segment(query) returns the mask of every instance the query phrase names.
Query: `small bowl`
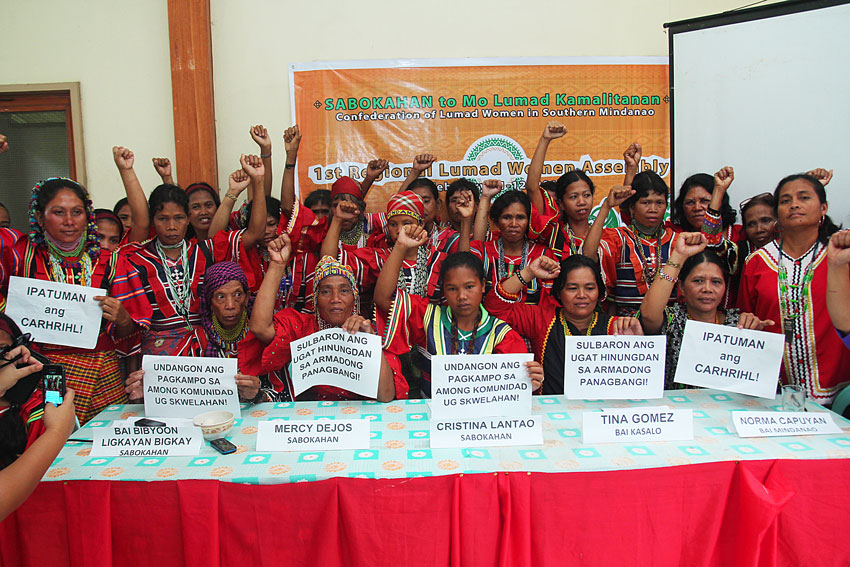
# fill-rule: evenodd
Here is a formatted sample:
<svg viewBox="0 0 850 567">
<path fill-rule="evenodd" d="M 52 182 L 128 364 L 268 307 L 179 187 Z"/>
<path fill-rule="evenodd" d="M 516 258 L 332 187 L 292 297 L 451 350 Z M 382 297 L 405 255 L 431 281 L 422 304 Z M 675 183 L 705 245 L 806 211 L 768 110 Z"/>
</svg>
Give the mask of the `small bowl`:
<svg viewBox="0 0 850 567">
<path fill-rule="evenodd" d="M 193 419 L 194 425 L 200 427 L 205 440 L 211 440 L 226 437 L 234 423 L 234 413 L 222 410 L 217 410 L 196 415 Z"/>
</svg>

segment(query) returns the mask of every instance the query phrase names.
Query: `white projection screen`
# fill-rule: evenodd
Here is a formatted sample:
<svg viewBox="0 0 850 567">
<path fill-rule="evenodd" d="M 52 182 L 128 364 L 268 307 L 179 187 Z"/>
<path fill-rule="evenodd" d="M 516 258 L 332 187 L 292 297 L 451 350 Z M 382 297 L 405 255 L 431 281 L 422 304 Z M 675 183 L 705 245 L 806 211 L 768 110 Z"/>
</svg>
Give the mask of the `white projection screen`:
<svg viewBox="0 0 850 567">
<path fill-rule="evenodd" d="M 782 176 L 822 167 L 836 171 L 827 189 L 830 215 L 836 223 L 850 226 L 850 4 L 846 1 L 784 2 L 664 25 L 669 29 L 670 77 L 672 96 L 671 146 L 672 167 L 671 186 L 675 191 L 685 178 L 696 172 L 713 173 L 725 164 L 735 167 L 735 180 L 729 192 L 733 206 L 752 195 L 774 190 Z"/>
</svg>

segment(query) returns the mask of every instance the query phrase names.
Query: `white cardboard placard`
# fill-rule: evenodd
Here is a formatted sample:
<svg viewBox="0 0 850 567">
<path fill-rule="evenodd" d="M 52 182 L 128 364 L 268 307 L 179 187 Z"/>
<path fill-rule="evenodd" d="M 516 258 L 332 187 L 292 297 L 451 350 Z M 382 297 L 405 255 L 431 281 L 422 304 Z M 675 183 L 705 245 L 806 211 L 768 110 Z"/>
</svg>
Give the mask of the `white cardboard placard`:
<svg viewBox="0 0 850 567">
<path fill-rule="evenodd" d="M 319 331 L 301 339 L 291 342 L 292 362 L 291 374 L 295 396 L 316 385 L 334 386 L 373 399 L 377 397 L 382 355 L 381 338 L 377 335 L 359 332 L 352 334 L 338 328 Z"/>
<path fill-rule="evenodd" d="M 510 417 L 484 417 L 469 419 L 458 418 L 442 419 L 438 418 L 430 420 L 430 447 L 435 448 L 493 447 L 500 446 L 525 445 L 543 445 L 541 419 L 537 416 L 526 415 Z"/>
<path fill-rule="evenodd" d="M 666 336 L 617 336 L 606 336 L 566 337 L 564 389 L 567 399 L 654 399 L 663 397 L 666 350 Z"/>
<path fill-rule="evenodd" d="M 96 345 L 101 326 L 103 310 L 93 297 L 106 295 L 106 291 L 102 289 L 14 276 L 10 276 L 6 309 L 6 314 L 15 321 L 23 333 L 30 333 L 36 342 L 89 349 L 93 349 Z"/>
<path fill-rule="evenodd" d="M 437 355 L 431 357 L 432 399 L 430 405 L 433 418 L 467 418 L 485 416 L 523 416 L 531 414 L 532 398 L 532 388 L 525 364 L 533 359 L 533 354 L 515 354 L 465 355 Z"/>
<path fill-rule="evenodd" d="M 785 412 L 769 411 L 759 412 L 758 411 L 732 411 L 732 420 L 737 433 L 741 437 L 759 437 L 828 434 L 842 433 L 840 427 L 834 423 L 831 413 L 825 412 Z"/>
<path fill-rule="evenodd" d="M 238 418 L 241 410 L 235 379 L 238 360 L 223 358 L 158 356 L 144 355 L 142 361 L 142 368 L 144 372 L 144 399 L 146 416 L 191 418 L 199 414 L 216 410 L 226 410 L 231 412 Z"/>
<path fill-rule="evenodd" d="M 606 408 L 599 412 L 582 412 L 582 440 L 584 444 L 601 443 L 673 441 L 693 440 L 693 414 L 691 409 L 673 409 L 663 406 L 636 408 Z"/>
<path fill-rule="evenodd" d="M 141 427 L 133 425 L 132 422 L 120 422 L 116 421 L 108 426 L 93 429 L 93 442 L 91 457 L 129 456 L 133 457 L 156 456 L 198 456 L 202 443 L 202 432 L 199 428 L 186 424 L 167 424 L 162 427 Z"/>
<path fill-rule="evenodd" d="M 370 421 L 365 419 L 337 420 L 320 419 L 318 420 L 267 420 L 258 422 L 257 443 L 257 451 L 299 451 L 368 449 L 370 444 Z"/>
<path fill-rule="evenodd" d="M 690 320 L 686 323 L 674 382 L 771 399 L 775 398 L 785 342 L 782 334 L 750 330 Z"/>
</svg>

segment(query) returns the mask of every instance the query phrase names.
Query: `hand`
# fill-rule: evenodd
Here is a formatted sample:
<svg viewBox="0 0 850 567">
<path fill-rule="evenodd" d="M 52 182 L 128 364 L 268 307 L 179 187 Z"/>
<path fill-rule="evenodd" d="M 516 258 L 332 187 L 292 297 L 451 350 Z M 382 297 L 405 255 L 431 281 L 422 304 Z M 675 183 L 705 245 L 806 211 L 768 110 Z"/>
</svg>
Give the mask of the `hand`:
<svg viewBox="0 0 850 567">
<path fill-rule="evenodd" d="M 9 149 L 9 145 L 7 141 L 7 137 L 5 135 L 1 134 L 0 135 L 0 153 L 4 153 L 5 152 Z"/>
<path fill-rule="evenodd" d="M 836 267 L 847 266 L 850 262 L 850 230 L 846 229 L 836 232 L 831 236 L 827 250 L 827 254 L 829 266 Z"/>
<path fill-rule="evenodd" d="M 618 207 L 630 197 L 635 194 L 635 190 L 632 189 L 631 186 L 615 186 L 610 190 L 605 202 L 611 208 Z"/>
<path fill-rule="evenodd" d="M 417 225 L 406 225 L 399 232 L 395 245 L 406 249 L 417 248 L 428 241 L 428 234 L 424 227 Z"/>
<path fill-rule="evenodd" d="M 474 216 L 475 209 L 474 198 L 470 190 L 462 190 L 457 193 L 458 199 L 455 206 L 456 206 L 458 213 L 463 220 L 470 219 Z"/>
<path fill-rule="evenodd" d="M 242 169 L 238 169 L 229 175 L 229 187 L 228 192 L 236 196 L 238 196 L 250 184 L 251 180 L 250 176 Z"/>
<path fill-rule="evenodd" d="M 640 163 L 642 155 L 642 149 L 641 145 L 634 141 L 624 152 L 624 160 L 626 169 L 637 169 Z"/>
<path fill-rule="evenodd" d="M 388 160 L 382 159 L 374 159 L 369 161 L 367 165 L 366 176 L 368 178 L 376 179 L 386 170 L 389 164 Z"/>
<path fill-rule="evenodd" d="M 294 153 L 292 154 L 297 154 L 302 135 L 297 124 L 285 130 L 284 135 L 285 150 L 287 154 Z"/>
<path fill-rule="evenodd" d="M 561 137 L 567 134 L 567 129 L 565 125 L 557 121 L 550 121 L 546 126 L 543 131 L 542 138 L 549 140 L 556 139 Z"/>
<path fill-rule="evenodd" d="M 730 166 L 726 166 L 718 170 L 714 175 L 714 189 L 726 194 L 726 192 L 734 179 L 734 169 Z"/>
<path fill-rule="evenodd" d="M 15 362 L 0 368 L 0 398 L 21 379 L 25 377 L 41 370 L 44 366 L 34 358 L 30 357 L 30 352 L 25 346 L 19 346 L 6 353 L 5 360 L 9 361 L 14 359 L 20 355 L 20 358 Z"/>
<path fill-rule="evenodd" d="M 426 154 L 420 154 L 415 156 L 412 165 L 413 170 L 421 173 L 423 171 L 427 170 L 433 163 L 436 159 L 435 155 L 424 153 Z"/>
<path fill-rule="evenodd" d="M 152 158 L 152 162 L 155 169 L 160 177 L 164 179 L 172 176 L 172 165 L 169 158 Z"/>
<path fill-rule="evenodd" d="M 118 328 L 127 329 L 133 322 L 131 318 L 121 302 L 117 298 L 106 296 L 94 296 L 93 299 L 97 300 L 103 311 L 103 318 L 115 324 Z"/>
<path fill-rule="evenodd" d="M 534 278 L 546 281 L 555 279 L 560 274 L 560 264 L 555 260 L 546 256 L 541 256 L 534 259 L 527 267 L 532 273 Z"/>
<path fill-rule="evenodd" d="M 833 176 L 833 170 L 827 170 L 823 168 L 818 168 L 807 172 L 807 174 L 812 176 L 819 180 L 824 187 L 828 185 Z"/>
<path fill-rule="evenodd" d="M 739 317 L 737 328 L 740 329 L 762 330 L 775 324 L 774 320 L 761 320 L 752 313 L 741 313 Z"/>
<path fill-rule="evenodd" d="M 143 382 L 144 376 L 144 370 L 140 369 L 130 373 L 125 382 L 125 393 L 127 393 L 130 401 L 136 401 L 143 400 L 144 396 Z"/>
<path fill-rule="evenodd" d="M 235 378 L 240 401 L 252 401 L 258 394 L 261 383 L 259 377 L 236 373 Z"/>
<path fill-rule="evenodd" d="M 531 380 L 532 386 L 532 392 L 539 390 L 542 386 L 544 379 L 544 373 L 542 365 L 538 362 L 534 361 L 529 361 L 525 363 L 528 375 Z"/>
<path fill-rule="evenodd" d="M 271 152 L 272 146 L 271 139 L 267 130 L 263 125 L 255 125 L 250 128 L 249 132 L 254 142 L 258 144 L 261 154 L 267 154 Z"/>
<path fill-rule="evenodd" d="M 73 401 L 75 396 L 74 389 L 67 388 L 61 404 L 58 408 L 53 403 L 45 403 L 43 420 L 46 431 L 54 432 L 67 439 L 73 431 L 75 426 L 75 409 Z"/>
<path fill-rule="evenodd" d="M 113 155 L 115 163 L 119 170 L 129 170 L 133 169 L 134 161 L 134 155 L 132 151 L 124 147 L 115 146 L 113 149 Z"/>
<path fill-rule="evenodd" d="M 343 200 L 339 200 L 334 209 L 334 218 L 338 218 L 342 222 L 355 220 L 359 219 L 361 212 L 359 207 L 351 201 Z"/>
<path fill-rule="evenodd" d="M 491 200 L 496 195 L 504 188 L 504 184 L 502 181 L 495 179 L 490 179 L 484 181 L 481 186 L 481 196 L 483 200 L 485 198 Z"/>
<path fill-rule="evenodd" d="M 612 321 L 611 334 L 614 335 L 622 335 L 643 336 L 643 330 L 639 320 L 635 317 L 614 317 Z"/>
<path fill-rule="evenodd" d="M 287 233 L 283 231 L 278 237 L 267 244 L 267 251 L 269 254 L 270 263 L 286 266 L 291 255 L 292 247 L 291 241 Z"/>
<path fill-rule="evenodd" d="M 707 237 L 701 233 L 680 233 L 675 237 L 674 252 L 680 254 L 683 260 L 689 258 L 703 251 L 707 245 Z"/>
<path fill-rule="evenodd" d="M 242 169 L 249 175 L 252 181 L 262 181 L 264 174 L 264 168 L 261 157 L 254 155 L 249 155 L 243 154 L 240 158 L 240 164 L 242 165 Z"/>
<path fill-rule="evenodd" d="M 342 329 L 350 334 L 354 334 L 358 332 L 362 332 L 370 334 L 376 334 L 372 326 L 371 321 L 357 314 L 353 314 L 342 324 Z"/>
</svg>

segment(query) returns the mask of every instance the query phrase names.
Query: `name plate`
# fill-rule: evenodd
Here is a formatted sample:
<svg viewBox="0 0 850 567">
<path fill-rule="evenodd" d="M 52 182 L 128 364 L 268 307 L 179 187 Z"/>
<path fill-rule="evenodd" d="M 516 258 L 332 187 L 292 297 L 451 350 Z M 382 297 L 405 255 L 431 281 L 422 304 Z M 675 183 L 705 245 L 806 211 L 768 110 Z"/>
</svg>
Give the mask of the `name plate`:
<svg viewBox="0 0 850 567">
<path fill-rule="evenodd" d="M 430 419 L 430 448 L 494 447 L 499 446 L 526 445 L 542 445 L 542 422 L 538 416 L 525 416 L 521 417 L 491 417 L 472 419 Z"/>
<path fill-rule="evenodd" d="M 735 429 L 740 437 L 759 437 L 828 434 L 839 434 L 843 431 L 834 423 L 831 413 L 823 412 L 776 412 L 732 411 L 732 418 Z"/>
<path fill-rule="evenodd" d="M 689 320 L 685 326 L 681 349 L 675 375 L 675 382 L 771 399 L 775 397 L 785 341 L 782 334 L 742 329 Z"/>
<path fill-rule="evenodd" d="M 567 399 L 654 399 L 663 397 L 666 350 L 666 336 L 602 336 L 574 337 L 566 337 L 564 389 Z"/>
<path fill-rule="evenodd" d="M 608 408 L 600 412 L 583 412 L 583 444 L 602 443 L 671 441 L 693 440 L 693 414 L 691 409 L 672 409 L 662 406 L 656 407 L 632 408 L 628 409 Z"/>
<path fill-rule="evenodd" d="M 235 378 L 238 360 L 223 358 L 161 356 L 144 355 L 142 361 L 142 368 L 144 372 L 144 400 L 146 416 L 161 417 L 191 418 L 199 414 L 216 410 L 226 410 L 232 412 L 238 419 L 241 410 Z"/>
<path fill-rule="evenodd" d="M 466 418 L 484 416 L 514 416 L 531 414 L 532 398 L 532 389 L 525 363 L 534 359 L 532 354 L 492 354 L 488 355 L 438 355 L 431 358 L 432 376 L 432 398 L 431 405 L 432 417 L 443 418 Z"/>
<path fill-rule="evenodd" d="M 94 297 L 108 295 L 104 289 L 11 276 L 9 282 L 6 310 L 6 314 L 15 321 L 23 333 L 30 333 L 36 342 L 90 349 L 96 346 L 103 316 L 102 309 Z"/>
<path fill-rule="evenodd" d="M 91 452 L 91 457 L 108 457 L 125 456 L 129 457 L 160 456 L 198 456 L 202 443 L 202 431 L 191 425 L 167 425 L 163 427 L 137 427 L 128 422 L 117 422 L 105 427 L 93 428 L 93 446 Z"/>
<path fill-rule="evenodd" d="M 368 449 L 370 445 L 370 421 L 365 419 L 339 420 L 319 419 L 321 420 L 297 420 L 293 421 L 275 420 L 262 421 L 258 423 L 257 442 L 257 451 L 295 451 Z"/>
</svg>

